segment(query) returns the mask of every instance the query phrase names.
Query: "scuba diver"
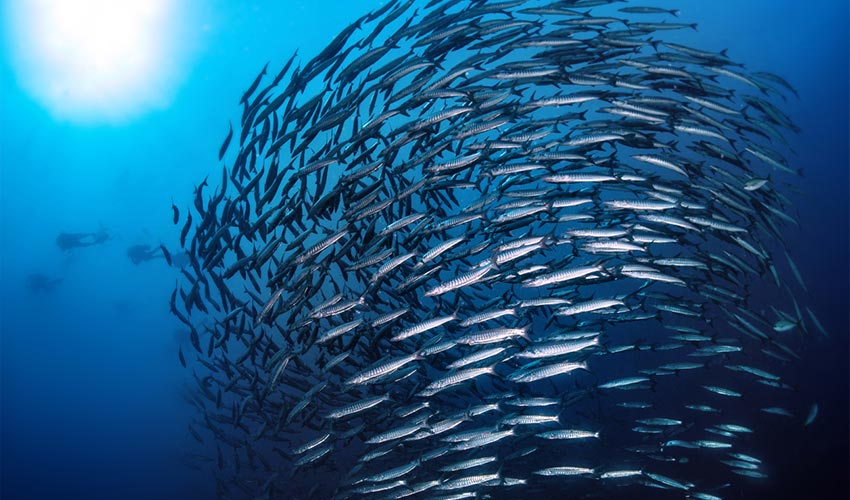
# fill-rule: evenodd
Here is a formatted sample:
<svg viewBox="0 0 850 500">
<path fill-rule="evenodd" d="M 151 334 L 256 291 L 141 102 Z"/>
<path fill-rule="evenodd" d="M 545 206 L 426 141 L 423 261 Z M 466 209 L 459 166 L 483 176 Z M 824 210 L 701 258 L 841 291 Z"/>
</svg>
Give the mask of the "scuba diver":
<svg viewBox="0 0 850 500">
<path fill-rule="evenodd" d="M 139 244 L 131 247 L 127 250 L 127 254 L 133 263 L 137 265 L 142 262 L 152 260 L 159 257 L 164 258 L 168 266 L 181 268 L 189 265 L 189 256 L 187 252 L 182 252 L 172 255 L 170 251 L 161 243 L 158 248 L 145 244 Z"/>
<path fill-rule="evenodd" d="M 49 278 L 48 276 L 38 273 L 32 273 L 27 276 L 27 284 L 29 289 L 33 292 L 49 292 L 64 280 L 61 278 Z"/>
<path fill-rule="evenodd" d="M 104 243 L 111 238 L 106 229 L 102 227 L 98 232 L 76 233 L 60 233 L 56 239 L 56 243 L 63 251 L 67 252 L 75 248 L 96 245 Z"/>
<path fill-rule="evenodd" d="M 135 265 L 161 257 L 165 257 L 160 247 L 152 247 L 146 244 L 140 244 L 129 247 L 127 251 L 128 256 Z"/>
</svg>

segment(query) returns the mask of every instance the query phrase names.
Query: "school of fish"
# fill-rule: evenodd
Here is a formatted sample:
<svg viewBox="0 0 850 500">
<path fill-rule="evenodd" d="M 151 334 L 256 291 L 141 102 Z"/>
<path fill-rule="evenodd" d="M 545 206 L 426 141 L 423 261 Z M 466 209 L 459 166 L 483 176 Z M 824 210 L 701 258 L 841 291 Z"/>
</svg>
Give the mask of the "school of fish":
<svg viewBox="0 0 850 500">
<path fill-rule="evenodd" d="M 720 500 L 729 484 L 766 477 L 768 468 L 749 439 L 770 419 L 812 423 L 818 411 L 783 404 L 800 344 L 824 328 L 803 301 L 804 281 L 784 246 L 783 231 L 798 224 L 788 195 L 799 175 L 786 134 L 799 130 L 779 107 L 796 92 L 783 77 L 748 70 L 726 55 L 664 40 L 697 27 L 677 20 L 680 12 L 611 0 L 513 1 L 393 1 L 353 22 L 306 64 L 293 55 L 273 77 L 265 67 L 241 98 L 242 121 L 228 132 L 218 157 L 224 163 L 219 186 L 198 185 L 188 215 L 172 206 L 182 245 L 192 260 L 171 297 L 171 311 L 188 329 L 196 353 L 177 353 L 194 378 L 184 397 L 198 410 L 188 430 L 197 442 L 192 462 L 213 472 L 219 498 L 368 498 L 372 499 L 561 498 L 580 495 Z"/>
</svg>

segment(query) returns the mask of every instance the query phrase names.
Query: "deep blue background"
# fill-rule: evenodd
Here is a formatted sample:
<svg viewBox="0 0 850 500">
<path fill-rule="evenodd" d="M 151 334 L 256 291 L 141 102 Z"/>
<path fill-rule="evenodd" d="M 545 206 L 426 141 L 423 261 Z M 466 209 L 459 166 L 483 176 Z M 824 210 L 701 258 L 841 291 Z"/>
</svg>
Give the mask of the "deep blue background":
<svg viewBox="0 0 850 500">
<path fill-rule="evenodd" d="M 168 314 L 167 300 L 178 274 L 160 260 L 134 266 L 124 252 L 136 243 L 176 245 L 177 234 L 170 222 L 170 200 L 188 207 L 193 187 L 207 174 L 218 175 L 217 151 L 230 119 L 238 119 L 238 98 L 265 62 L 280 66 L 297 47 L 304 60 L 316 54 L 342 27 L 383 2 L 225 2 L 188 2 L 189 16 L 181 20 L 186 45 L 193 47 L 173 104 L 125 123 L 99 126 L 58 122 L 24 91 L 9 59 L 16 43 L 4 37 L 0 63 L 0 375 L 0 495 L 4 500 L 55 498 L 168 498 L 203 492 L 201 480 L 178 462 L 190 409 L 178 399 L 178 390 L 188 377 L 177 363 L 176 349 L 183 339 L 177 322 Z M 799 91 L 801 100 L 788 100 L 784 109 L 804 131 L 792 140 L 798 155 L 793 162 L 805 170 L 801 195 L 795 196 L 802 228 L 787 233 L 789 245 L 809 286 L 809 303 L 833 336 L 807 347 L 797 368 L 805 373 L 801 390 L 822 409 L 817 423 L 794 437 L 776 436 L 774 475 L 760 491 L 767 498 L 799 498 L 827 491 L 846 499 L 848 429 L 848 172 L 848 106 L 848 1 L 832 0 L 812 4 L 788 0 L 685 0 L 662 4 L 682 9 L 682 20 L 699 22 L 699 31 L 677 34 L 681 40 L 709 50 L 730 49 L 729 56 L 754 70 L 770 70 L 787 78 Z M 116 237 L 105 245 L 63 254 L 53 240 L 62 231 L 95 231 L 102 222 Z M 33 294 L 26 288 L 26 276 L 34 271 L 65 279 L 52 294 Z"/>
</svg>

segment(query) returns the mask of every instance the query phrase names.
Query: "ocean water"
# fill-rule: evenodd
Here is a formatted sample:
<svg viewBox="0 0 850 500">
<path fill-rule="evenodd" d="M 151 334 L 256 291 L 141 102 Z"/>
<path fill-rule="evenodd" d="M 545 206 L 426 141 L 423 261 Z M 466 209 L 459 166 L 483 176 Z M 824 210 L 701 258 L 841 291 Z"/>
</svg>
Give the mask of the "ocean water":
<svg viewBox="0 0 850 500">
<path fill-rule="evenodd" d="M 222 2 L 186 1 L 172 7 L 154 38 L 164 45 L 138 72 L 127 71 L 126 79 L 140 79 L 128 94 L 76 89 L 62 78 L 72 78 L 47 62 L 41 65 L 32 40 L 53 40 L 58 34 L 31 20 L 45 16 L 51 5 L 35 3 L 41 10 L 28 17 L 24 3 L 6 0 L 3 11 L 0 119 L 0 401 L 0 499 L 215 498 L 215 483 L 208 464 L 187 459 L 185 450 L 199 450 L 186 426 L 197 414 L 181 395 L 194 386 L 192 372 L 179 365 L 177 351 L 192 352 L 187 331 L 169 311 L 169 296 L 182 274 L 160 257 L 135 263 L 128 252 L 135 245 L 166 246 L 176 257 L 185 211 L 193 203 L 193 190 L 207 175 L 213 188 L 222 172 L 217 153 L 230 123 L 240 122 L 240 97 L 267 61 L 272 75 L 297 51 L 303 62 L 319 53 L 346 25 L 384 2 Z M 819 414 L 811 425 L 777 423 L 765 417 L 753 442 L 767 466 L 765 480 L 741 478 L 724 498 L 848 498 L 848 406 L 849 237 L 850 46 L 848 2 L 835 0 L 806 4 L 784 0 L 640 2 L 680 9 L 682 22 L 698 22 L 698 30 L 672 33 L 670 39 L 715 52 L 725 49 L 748 69 L 771 71 L 786 78 L 800 93 L 780 105 L 802 132 L 790 136 L 793 167 L 805 171 L 789 192 L 801 228 L 785 227 L 785 244 L 794 257 L 809 291 L 801 300 L 816 313 L 829 337 L 813 334 L 800 343 L 799 359 L 781 369 L 795 383 L 782 402 L 796 409 L 818 404 Z M 102 230 L 109 236 L 105 243 L 62 251 L 56 240 L 61 233 L 94 233 L 93 241 Z M 539 492 L 544 497 L 567 498 L 569 492 L 604 499 L 604 495 L 585 482 Z M 644 498 L 681 498 L 646 488 L 635 491 Z M 110 21 L 95 10 L 82 17 L 97 26 Z M 347 472 L 328 467 L 321 470 L 331 484 Z M 182 210 L 179 225 L 172 224 L 172 202 Z M 58 58 L 68 60 L 76 49 L 66 45 Z M 759 394 L 746 393 L 739 405 L 760 399 Z M 91 66 L 81 73 L 92 75 L 103 69 Z M 658 394 L 659 400 L 683 396 Z M 771 306 L 767 294 L 760 307 Z"/>
</svg>

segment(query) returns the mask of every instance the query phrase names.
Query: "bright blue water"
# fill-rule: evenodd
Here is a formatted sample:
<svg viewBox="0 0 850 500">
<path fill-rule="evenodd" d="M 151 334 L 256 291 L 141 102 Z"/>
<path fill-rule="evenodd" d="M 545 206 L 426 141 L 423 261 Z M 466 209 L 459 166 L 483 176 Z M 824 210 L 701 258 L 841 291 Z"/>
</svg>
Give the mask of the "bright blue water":
<svg viewBox="0 0 850 500">
<path fill-rule="evenodd" d="M 186 45 L 194 47 L 172 104 L 120 125 L 80 125 L 57 121 L 23 91 L 8 58 L 14 43 L 6 37 L 2 46 L 0 121 L 0 393 L 0 498 L 7 499 L 189 498 L 209 495 L 208 479 L 191 472 L 178 459 L 187 441 L 186 423 L 190 410 L 179 398 L 178 390 L 189 377 L 177 362 L 177 346 L 186 339 L 168 312 L 167 300 L 178 274 L 161 260 L 132 265 L 125 249 L 138 243 L 176 247 L 177 231 L 170 223 L 170 200 L 188 207 L 193 187 L 207 174 L 220 175 L 216 155 L 230 119 L 238 119 L 238 98 L 265 62 L 281 65 L 297 47 L 304 58 L 313 57 L 342 27 L 381 2 L 216 2 L 195 2 L 182 25 Z M 808 284 L 811 304 L 833 337 L 809 345 L 796 369 L 804 371 L 799 398 L 820 403 L 821 413 L 814 425 L 794 435 L 776 435 L 771 479 L 753 491 L 764 498 L 830 498 L 846 498 L 848 402 L 848 144 L 848 46 L 848 6 L 846 0 L 833 0 L 807 4 L 785 0 L 727 0 L 710 2 L 682 1 L 670 4 L 683 10 L 682 18 L 700 23 L 699 33 L 681 33 L 682 39 L 709 50 L 729 48 L 732 59 L 785 76 L 799 91 L 801 100 L 789 100 L 783 107 L 804 132 L 793 140 L 798 155 L 794 165 L 805 169 L 802 194 L 795 196 L 802 230 L 788 232 L 788 243 Z M 63 231 L 95 231 L 101 223 L 115 236 L 106 245 L 62 253 L 54 240 Z M 25 282 L 31 272 L 64 279 L 51 293 L 32 293 Z"/>
</svg>

